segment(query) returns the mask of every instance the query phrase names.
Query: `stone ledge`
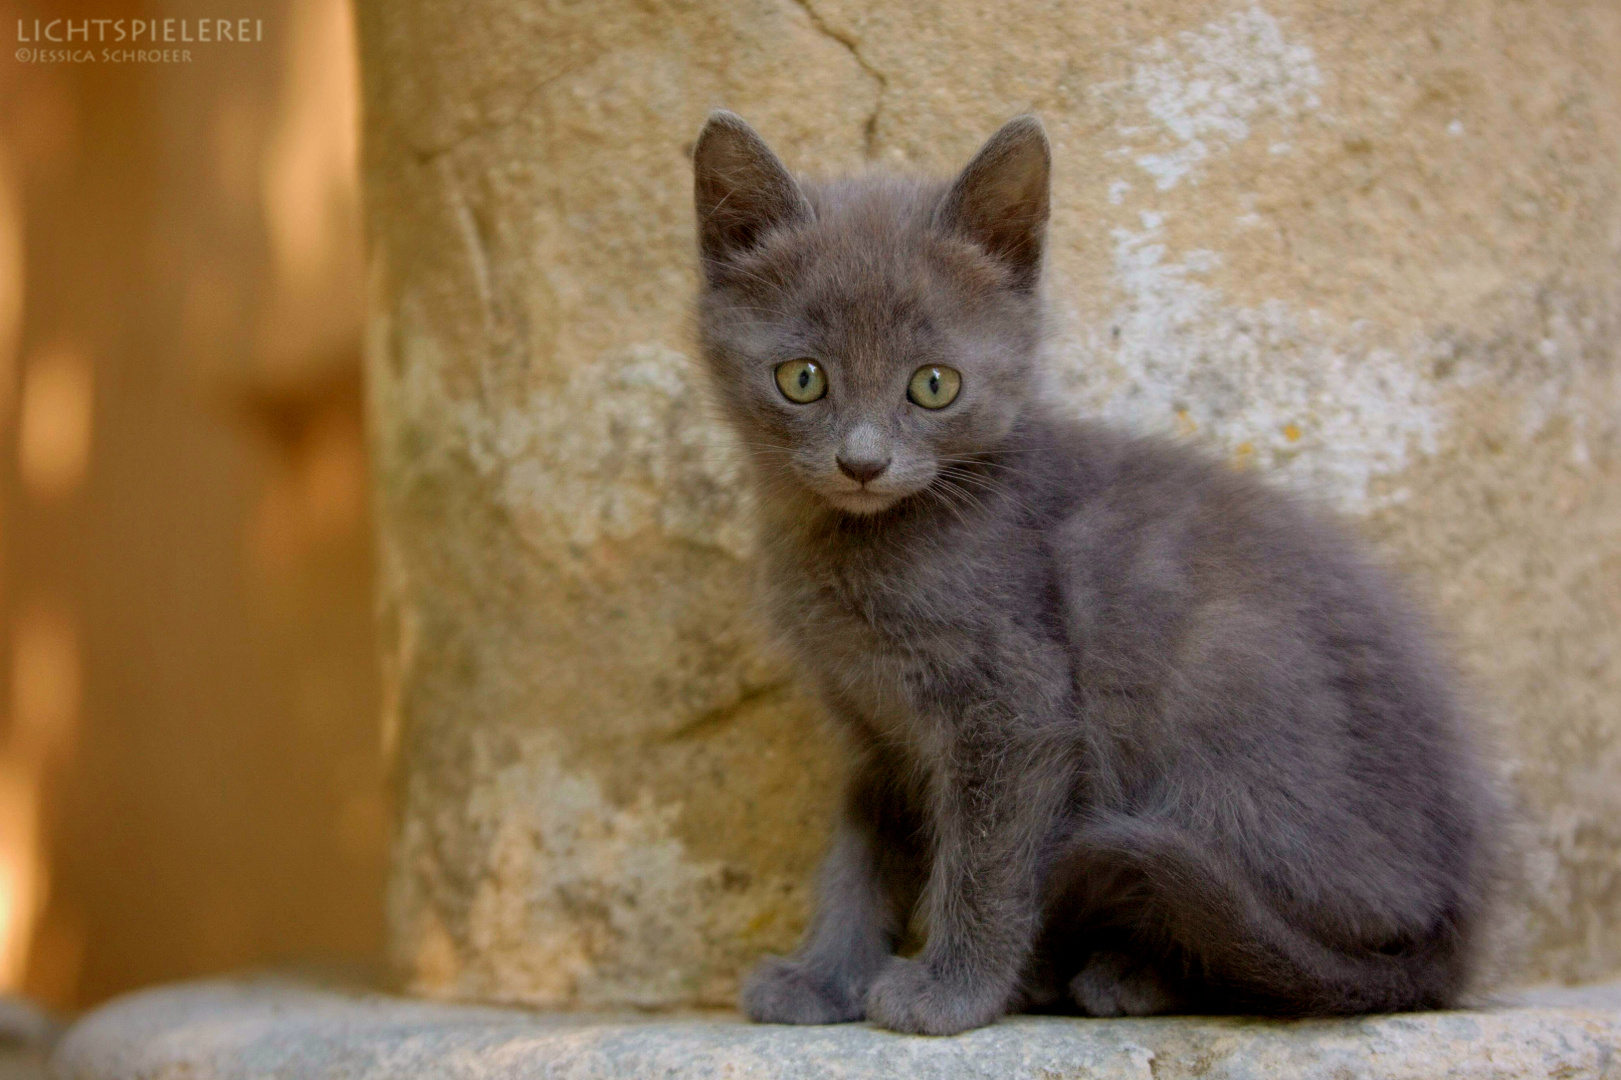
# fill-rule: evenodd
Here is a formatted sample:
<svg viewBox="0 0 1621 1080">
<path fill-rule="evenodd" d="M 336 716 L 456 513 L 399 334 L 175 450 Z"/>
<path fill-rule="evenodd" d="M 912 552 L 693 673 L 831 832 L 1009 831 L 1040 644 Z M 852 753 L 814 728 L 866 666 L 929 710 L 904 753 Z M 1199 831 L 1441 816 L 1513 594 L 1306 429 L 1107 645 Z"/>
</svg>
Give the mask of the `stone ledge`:
<svg viewBox="0 0 1621 1080">
<path fill-rule="evenodd" d="M 1000 1080 L 1247 1078 L 1271 1077 L 1508 1080 L 1539 1078 L 1621 1080 L 1621 985 L 1527 993 L 1501 1008 L 1323 1022 L 1273 1022 L 1245 1019 L 1165 1018 L 1130 1020 L 1018 1017 L 951 1039 L 900 1036 L 863 1025 L 799 1028 L 745 1024 L 730 1014 L 663 1016 L 547 1014 L 510 1009 L 437 1004 L 268 979 L 196 982 L 140 992 L 113 1001 L 79 1021 L 60 1045 L 52 1064 L 59 1080 L 229 1080 L 289 1078 L 500 1080 L 522 1077 L 574 1080 L 631 1077 L 809 1078 L 814 1077 L 996 1078 Z"/>
</svg>

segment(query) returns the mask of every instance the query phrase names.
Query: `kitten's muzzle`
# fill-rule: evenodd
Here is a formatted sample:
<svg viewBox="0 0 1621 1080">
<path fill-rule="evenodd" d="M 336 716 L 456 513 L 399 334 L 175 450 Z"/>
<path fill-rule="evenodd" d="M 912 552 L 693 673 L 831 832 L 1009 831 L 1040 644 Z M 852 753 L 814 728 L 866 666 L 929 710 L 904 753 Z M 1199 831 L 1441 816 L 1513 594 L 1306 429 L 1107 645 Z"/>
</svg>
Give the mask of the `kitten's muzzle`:
<svg viewBox="0 0 1621 1080">
<path fill-rule="evenodd" d="M 872 481 L 884 473 L 893 459 L 886 457 L 880 459 L 857 457 L 847 457 L 840 453 L 835 459 L 838 468 L 844 475 L 862 484 Z"/>
</svg>

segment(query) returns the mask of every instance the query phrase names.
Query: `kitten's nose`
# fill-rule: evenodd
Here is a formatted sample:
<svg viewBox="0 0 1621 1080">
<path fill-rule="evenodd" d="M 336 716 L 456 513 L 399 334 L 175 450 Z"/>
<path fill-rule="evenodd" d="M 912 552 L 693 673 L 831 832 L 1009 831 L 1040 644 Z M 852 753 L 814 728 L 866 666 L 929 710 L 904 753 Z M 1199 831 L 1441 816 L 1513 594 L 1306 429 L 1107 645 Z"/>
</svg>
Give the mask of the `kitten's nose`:
<svg viewBox="0 0 1621 1080">
<path fill-rule="evenodd" d="M 878 427 L 868 420 L 857 423 L 845 433 L 836 451 L 835 460 L 841 472 L 860 483 L 864 484 L 880 476 L 890 464 L 892 456 L 890 441 Z"/>
<path fill-rule="evenodd" d="M 838 468 L 847 476 L 861 483 L 866 483 L 878 477 L 887 469 L 891 459 L 887 457 L 881 460 L 859 457 L 848 457 L 841 453 L 835 457 Z"/>
</svg>

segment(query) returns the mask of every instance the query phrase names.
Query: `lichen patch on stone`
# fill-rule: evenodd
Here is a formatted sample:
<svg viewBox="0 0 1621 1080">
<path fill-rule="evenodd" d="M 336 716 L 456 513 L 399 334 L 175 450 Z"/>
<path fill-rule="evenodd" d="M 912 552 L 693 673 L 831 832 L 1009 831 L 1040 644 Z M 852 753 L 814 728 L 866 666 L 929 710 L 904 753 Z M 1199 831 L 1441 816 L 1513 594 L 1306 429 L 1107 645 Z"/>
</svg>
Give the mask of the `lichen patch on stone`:
<svg viewBox="0 0 1621 1080">
<path fill-rule="evenodd" d="M 743 559 L 752 548 L 742 463 L 732 436 L 707 407 L 698 367 L 685 355 L 655 344 L 632 344 L 578 368 L 557 393 L 534 393 L 523 408 L 502 410 L 494 424 L 490 446 L 505 468 L 501 494 L 525 531 L 547 532 L 546 543 L 559 536 L 576 545 L 589 545 L 604 537 L 623 539 L 652 528 L 671 538 L 714 547 Z"/>
<path fill-rule="evenodd" d="M 655 343 L 633 343 L 612 350 L 575 369 L 560 386 L 535 391 L 512 405 L 456 396 L 439 375 L 448 358 L 430 333 L 412 326 L 403 344 L 409 355 L 402 381 L 388 389 L 395 427 L 407 423 L 439 440 L 438 450 L 460 449 L 483 476 L 492 479 L 524 538 L 541 551 L 586 547 L 605 539 L 623 540 L 652 529 L 671 539 L 714 548 L 741 560 L 752 550 L 751 518 L 742 459 L 734 437 L 711 409 L 699 367 L 687 355 Z"/>
<path fill-rule="evenodd" d="M 472 736 L 473 781 L 457 835 L 479 846 L 459 860 L 472 873 L 470 905 L 448 932 L 431 876 L 418 876 L 395 901 L 422 925 L 417 953 L 404 958 L 413 989 L 426 995 L 549 1005 L 660 1007 L 684 1003 L 730 1004 L 741 956 L 750 947 L 735 928 L 773 923 L 782 902 L 768 889 L 729 889 L 724 864 L 694 857 L 676 833 L 679 806 L 655 802 L 647 791 L 625 805 L 610 800 L 594 775 L 568 765 L 550 733 L 532 730 L 513 742 Z M 417 819 L 403 837 L 402 865 L 409 867 L 425 856 L 431 869 L 432 822 Z M 459 943 L 452 960 L 447 940 Z"/>
</svg>

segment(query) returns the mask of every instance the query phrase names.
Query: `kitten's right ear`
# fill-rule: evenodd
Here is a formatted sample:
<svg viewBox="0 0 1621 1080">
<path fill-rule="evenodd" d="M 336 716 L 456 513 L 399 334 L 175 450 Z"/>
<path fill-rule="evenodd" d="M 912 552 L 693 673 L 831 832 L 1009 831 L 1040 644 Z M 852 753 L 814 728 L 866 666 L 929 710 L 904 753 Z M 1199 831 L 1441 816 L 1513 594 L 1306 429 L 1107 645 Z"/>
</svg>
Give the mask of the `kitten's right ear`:
<svg viewBox="0 0 1621 1080">
<path fill-rule="evenodd" d="M 701 252 L 705 263 L 723 261 L 750 248 L 772 229 L 811 221 L 813 214 L 809 202 L 782 162 L 743 119 L 730 111 L 715 110 L 709 117 L 694 147 L 695 193 Z"/>
<path fill-rule="evenodd" d="M 1036 117 L 1029 115 L 1013 118 L 991 137 L 959 175 L 935 210 L 934 225 L 978 244 L 1009 270 L 1015 288 L 1032 289 L 1040 276 L 1045 228 L 1049 214 L 1051 153 L 1043 127 Z"/>
</svg>

